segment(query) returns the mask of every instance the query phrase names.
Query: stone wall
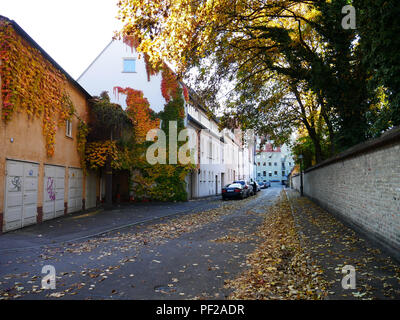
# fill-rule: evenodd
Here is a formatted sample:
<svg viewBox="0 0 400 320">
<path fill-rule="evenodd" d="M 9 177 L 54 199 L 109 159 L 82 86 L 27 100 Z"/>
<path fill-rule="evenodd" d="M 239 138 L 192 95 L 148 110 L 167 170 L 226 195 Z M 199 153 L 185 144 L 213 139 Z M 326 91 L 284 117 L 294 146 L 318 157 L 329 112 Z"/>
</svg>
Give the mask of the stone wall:
<svg viewBox="0 0 400 320">
<path fill-rule="evenodd" d="M 384 246 L 395 258 L 400 259 L 400 127 L 392 130 L 380 138 L 358 145 L 337 156 L 307 170 L 304 174 L 304 195 L 310 198 L 328 211 L 338 216 L 348 224 Z M 300 175 L 292 177 L 292 187 L 300 191 Z"/>
</svg>

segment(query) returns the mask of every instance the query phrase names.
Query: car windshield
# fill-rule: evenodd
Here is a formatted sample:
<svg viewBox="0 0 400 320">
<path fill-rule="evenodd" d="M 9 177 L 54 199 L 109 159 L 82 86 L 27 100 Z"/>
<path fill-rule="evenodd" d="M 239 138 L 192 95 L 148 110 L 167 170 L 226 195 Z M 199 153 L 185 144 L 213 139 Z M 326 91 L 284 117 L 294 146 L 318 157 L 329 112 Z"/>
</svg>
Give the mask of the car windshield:
<svg viewBox="0 0 400 320">
<path fill-rule="evenodd" d="M 245 181 L 235 181 L 234 184 L 240 184 L 244 186 L 245 185 Z"/>
<path fill-rule="evenodd" d="M 228 188 L 242 188 L 242 185 L 239 183 L 235 183 L 228 185 Z"/>
</svg>

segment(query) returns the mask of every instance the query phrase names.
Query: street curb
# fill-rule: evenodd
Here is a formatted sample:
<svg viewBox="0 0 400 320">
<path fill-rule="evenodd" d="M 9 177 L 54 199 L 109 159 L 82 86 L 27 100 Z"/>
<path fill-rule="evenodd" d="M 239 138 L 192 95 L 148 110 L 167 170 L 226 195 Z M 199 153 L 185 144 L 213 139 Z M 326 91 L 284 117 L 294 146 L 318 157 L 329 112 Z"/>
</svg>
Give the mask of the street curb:
<svg viewBox="0 0 400 320">
<path fill-rule="evenodd" d="M 36 246 L 26 247 L 14 248 L 0 249 L 0 253 L 5 252 L 11 252 L 43 248 L 49 248 L 65 243 L 75 242 L 86 239 L 90 238 L 94 238 L 98 236 L 103 235 L 127 228 L 137 225 L 145 223 L 151 221 L 156 221 L 165 218 L 179 215 L 183 215 L 191 213 L 195 214 L 198 211 L 194 212 L 192 208 L 191 210 L 185 210 L 187 211 L 178 212 L 167 215 L 154 218 L 151 218 L 124 225 L 92 234 L 80 237 L 67 240 L 60 241 L 55 243 L 38 245 Z"/>
</svg>

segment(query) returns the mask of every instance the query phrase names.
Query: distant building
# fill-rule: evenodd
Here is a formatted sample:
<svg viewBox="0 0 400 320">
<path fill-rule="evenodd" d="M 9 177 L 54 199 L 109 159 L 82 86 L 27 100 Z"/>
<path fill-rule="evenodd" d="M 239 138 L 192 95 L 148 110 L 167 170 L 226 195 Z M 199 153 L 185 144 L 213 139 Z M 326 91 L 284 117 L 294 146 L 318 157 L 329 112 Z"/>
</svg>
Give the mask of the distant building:
<svg viewBox="0 0 400 320">
<path fill-rule="evenodd" d="M 261 141 L 260 137 L 257 141 L 257 151 L 255 159 L 256 165 L 256 181 L 259 182 L 279 182 L 281 183 L 285 181 L 295 165 L 293 157 L 289 148 L 285 145 L 278 147 L 273 147 L 272 141 L 268 141 L 261 147 Z"/>
</svg>

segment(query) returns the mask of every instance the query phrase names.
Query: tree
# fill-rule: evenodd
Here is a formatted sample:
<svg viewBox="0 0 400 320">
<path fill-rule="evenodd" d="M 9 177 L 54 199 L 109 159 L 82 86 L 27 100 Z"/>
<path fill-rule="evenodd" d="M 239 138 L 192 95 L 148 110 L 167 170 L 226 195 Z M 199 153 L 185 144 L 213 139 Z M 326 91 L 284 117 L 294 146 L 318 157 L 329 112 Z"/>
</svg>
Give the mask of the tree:
<svg viewBox="0 0 400 320">
<path fill-rule="evenodd" d="M 89 167 L 93 169 L 105 168 L 106 180 L 106 206 L 112 206 L 112 168 L 121 168 L 123 160 L 121 156 L 129 149 L 127 148 L 118 148 L 117 143 L 123 144 L 123 141 L 129 141 L 132 136 L 132 130 L 133 126 L 131 120 L 121 107 L 120 105 L 111 103 L 107 92 L 103 92 L 100 97 L 95 97 L 90 104 L 90 117 L 89 128 L 87 139 L 88 143 L 86 147 L 86 161 L 89 162 Z"/>
<path fill-rule="evenodd" d="M 370 84 L 373 90 L 378 87 L 378 93 L 382 95 L 383 91 L 386 96 L 389 104 L 389 108 L 384 108 L 383 112 L 375 116 L 379 120 L 378 133 L 390 127 L 400 125 L 400 39 L 398 35 L 400 34 L 400 25 L 397 20 L 400 15 L 400 8 L 397 0 L 354 0 L 354 5 L 358 10 L 358 17 L 357 21 L 360 38 L 360 45 L 363 52 L 363 61 L 368 69 L 368 73 L 371 78 Z"/>
<path fill-rule="evenodd" d="M 194 79 L 202 103 L 211 110 L 215 110 L 226 83 L 231 83 L 233 87 L 228 99 L 231 107 L 237 107 L 236 115 L 245 114 L 253 119 L 241 117 L 242 125 L 272 118 L 276 120 L 284 113 L 284 104 L 266 109 L 268 113 L 263 115 L 250 109 L 261 105 L 259 98 L 271 83 L 284 81 L 286 88 L 301 88 L 300 92 L 290 91 L 301 108 L 302 95 L 312 92 L 319 110 L 318 114 L 327 126 L 330 143 L 330 153 L 334 154 L 369 138 L 382 128 L 388 113 L 392 119 L 397 118 L 396 103 L 385 108 L 384 104 L 377 104 L 377 89 L 368 85 L 373 66 L 368 67 L 365 60 L 378 55 L 371 49 L 371 42 L 367 39 L 372 31 L 365 27 L 359 30 L 345 30 L 342 26 L 342 8 L 350 2 L 346 0 L 270 0 L 217 0 L 213 1 L 191 0 L 161 1 L 123 0 L 119 3 L 120 17 L 125 24 L 121 35 L 134 35 L 138 40 L 138 50 L 148 54 L 150 62 L 156 66 L 164 61 L 170 62 L 176 69 L 179 76 Z M 361 26 L 365 25 L 374 12 L 363 8 L 358 11 L 361 15 Z M 382 0 L 385 14 L 383 19 L 394 16 L 389 13 L 392 2 Z M 393 102 L 397 93 L 396 81 L 386 93 Z M 279 124 L 280 140 L 285 140 L 290 130 Z M 311 127 L 309 133 L 314 145 L 318 147 L 318 136 Z M 379 43 L 388 45 L 390 32 L 380 37 Z M 380 69 L 383 73 L 390 67 L 389 57 L 385 55 L 385 67 Z M 251 95 L 241 89 L 242 84 L 250 83 Z M 300 117 L 294 120 L 301 121 L 307 127 L 304 114 L 300 112 Z M 389 89 L 389 80 L 394 78 L 391 72 L 384 83 Z M 359 0 L 360 5 L 366 5 L 374 0 Z M 286 105 L 287 113 L 291 114 L 290 107 Z M 269 96 L 267 104 L 272 101 Z"/>
</svg>

